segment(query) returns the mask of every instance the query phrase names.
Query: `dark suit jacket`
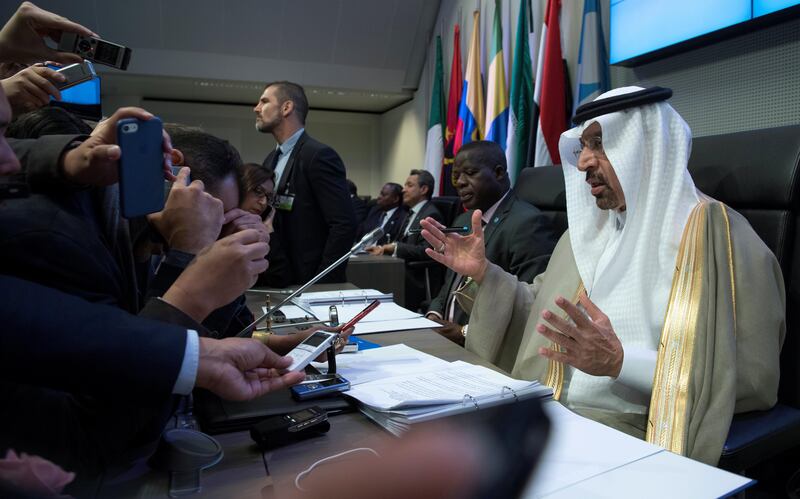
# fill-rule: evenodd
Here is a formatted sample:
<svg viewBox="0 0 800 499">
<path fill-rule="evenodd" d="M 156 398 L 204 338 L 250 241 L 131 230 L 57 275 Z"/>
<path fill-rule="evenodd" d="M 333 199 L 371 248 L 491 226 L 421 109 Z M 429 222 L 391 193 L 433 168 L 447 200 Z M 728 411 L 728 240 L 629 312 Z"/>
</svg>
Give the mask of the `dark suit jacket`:
<svg viewBox="0 0 800 499">
<path fill-rule="evenodd" d="M 378 243 L 383 244 L 394 242 L 397 238 L 405 220 L 408 214 L 408 209 L 404 206 L 400 206 L 394 212 L 384 226 L 384 231 L 385 235 Z M 378 206 L 374 206 L 370 211 L 365 220 L 360 224 L 354 241 L 359 241 L 364 235 L 378 227 L 380 225 L 381 217 L 384 212 Z"/>
<path fill-rule="evenodd" d="M 93 304 L 73 296 L 29 282 L 6 276 L 0 276 L 0 319 L 4 325 L 0 337 L 0 389 L 4 410 L 0 412 L 0 453 L 10 447 L 18 451 L 41 455 L 78 474 L 78 478 L 88 480 L 113 463 L 123 464 L 128 458 L 130 450 L 155 440 L 161 432 L 174 404 L 173 387 L 183 361 L 186 342 L 186 328 L 131 315 L 115 307 Z M 176 311 L 160 301 L 143 314 L 153 318 L 169 318 Z"/>
<path fill-rule="evenodd" d="M 557 239 L 546 217 L 534 206 L 517 198 L 513 192 L 509 192 L 484 229 L 486 255 L 488 259 L 510 273 L 516 275 L 520 281 L 531 282 L 536 275 L 544 272 Z M 458 276 L 453 271 L 448 269 L 440 292 L 430 305 L 429 310 L 437 312 L 444 317 L 445 308 L 450 298 L 450 292 Z M 471 226 L 472 209 L 458 216 L 454 222 L 454 226 L 466 225 Z M 457 305 L 453 320 L 462 326 L 468 322 L 469 316 Z"/>
<path fill-rule="evenodd" d="M 407 261 L 414 261 L 431 260 L 424 251 L 429 245 L 420 232 L 408 234 L 404 237 L 400 234 L 400 238 L 397 242 L 397 256 Z M 443 224 L 444 219 L 442 214 L 434 204 L 428 201 L 422 208 L 412 223 L 410 229 L 420 229 L 420 220 L 430 217 Z"/>
<path fill-rule="evenodd" d="M 303 133 L 295 145 L 276 190 L 277 195 L 291 194 L 295 196 L 292 209 L 288 211 L 280 210 L 276 213 L 269 257 L 270 267 L 265 274 L 264 282 L 273 286 L 283 286 L 295 283 L 304 283 L 350 250 L 354 239 L 356 227 L 355 215 L 346 182 L 345 166 L 336 152 L 330 147 Z M 320 281 L 321 282 L 346 282 L 346 262 Z M 263 162 L 272 166 L 275 150 Z"/>
</svg>

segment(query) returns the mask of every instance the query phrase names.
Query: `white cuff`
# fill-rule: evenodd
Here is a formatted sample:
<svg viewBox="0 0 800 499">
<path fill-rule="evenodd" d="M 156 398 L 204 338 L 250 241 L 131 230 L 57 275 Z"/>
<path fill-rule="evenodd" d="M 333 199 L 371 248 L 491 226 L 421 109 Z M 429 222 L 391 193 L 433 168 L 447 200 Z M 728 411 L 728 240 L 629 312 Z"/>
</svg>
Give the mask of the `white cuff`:
<svg viewBox="0 0 800 499">
<path fill-rule="evenodd" d="M 196 379 L 199 361 L 199 341 L 197 332 L 193 330 L 187 330 L 186 345 L 182 364 L 172 391 L 173 394 L 184 395 L 188 395 L 193 389 Z"/>
<path fill-rule="evenodd" d="M 638 348 L 625 348 L 624 354 L 623 364 L 619 375 L 616 381 L 649 396 L 652 391 L 653 382 L 657 358 L 657 351 L 653 350 Z"/>
<path fill-rule="evenodd" d="M 443 320 L 443 316 L 439 312 L 431 310 L 432 311 L 428 311 L 425 315 L 426 317 L 430 315 L 432 315 L 436 316 L 439 320 Z"/>
</svg>

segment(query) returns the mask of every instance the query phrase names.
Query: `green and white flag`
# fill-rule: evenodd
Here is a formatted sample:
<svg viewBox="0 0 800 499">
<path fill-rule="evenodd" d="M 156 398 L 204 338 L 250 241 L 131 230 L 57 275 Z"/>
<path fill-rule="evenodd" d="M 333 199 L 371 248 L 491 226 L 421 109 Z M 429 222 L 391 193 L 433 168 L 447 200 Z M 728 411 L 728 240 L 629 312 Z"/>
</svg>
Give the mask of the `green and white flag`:
<svg viewBox="0 0 800 499">
<path fill-rule="evenodd" d="M 436 36 L 436 66 L 432 88 L 431 105 L 429 117 L 429 125 L 427 133 L 426 149 L 424 166 L 426 170 L 430 172 L 437 181 L 440 181 L 444 157 L 444 144 L 443 121 L 445 114 L 445 107 L 443 91 L 443 70 L 441 36 Z M 434 192 L 439 193 L 439 186 L 435 186 Z"/>
<path fill-rule="evenodd" d="M 506 154 L 507 158 L 509 178 L 513 186 L 520 172 L 527 164 L 530 137 L 531 117 L 533 102 L 533 76 L 532 65 L 529 47 L 528 6 L 528 0 L 521 0 L 517 26 L 512 70 Z"/>
</svg>

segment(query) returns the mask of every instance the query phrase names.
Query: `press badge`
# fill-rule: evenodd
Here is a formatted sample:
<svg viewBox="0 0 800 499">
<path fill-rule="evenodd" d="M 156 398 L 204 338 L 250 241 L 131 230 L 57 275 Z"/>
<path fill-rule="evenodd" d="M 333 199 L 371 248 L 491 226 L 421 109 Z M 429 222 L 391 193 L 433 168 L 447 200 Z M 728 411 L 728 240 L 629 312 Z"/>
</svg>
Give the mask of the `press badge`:
<svg viewBox="0 0 800 499">
<path fill-rule="evenodd" d="M 293 204 L 295 197 L 294 195 L 280 195 L 276 197 L 278 202 L 277 205 L 277 209 L 287 211 L 292 211 Z"/>
</svg>

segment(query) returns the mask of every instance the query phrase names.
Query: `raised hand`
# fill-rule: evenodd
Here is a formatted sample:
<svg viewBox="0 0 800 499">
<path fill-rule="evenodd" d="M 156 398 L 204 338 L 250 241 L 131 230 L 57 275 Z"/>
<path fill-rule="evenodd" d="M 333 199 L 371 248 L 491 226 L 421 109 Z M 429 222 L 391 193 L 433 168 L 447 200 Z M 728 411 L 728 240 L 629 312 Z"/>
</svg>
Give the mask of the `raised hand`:
<svg viewBox="0 0 800 499">
<path fill-rule="evenodd" d="M 225 213 L 223 222 L 222 235 L 225 236 L 247 229 L 252 229 L 258 231 L 264 242 L 269 242 L 269 234 L 270 232 L 260 216 L 243 210 L 239 208 L 234 208 Z"/>
<path fill-rule="evenodd" d="M 170 248 L 193 254 L 197 254 L 203 249 L 211 245 L 218 238 L 224 219 L 222 202 L 205 191 L 202 181 L 196 180 L 187 185 L 187 181 L 190 177 L 190 168 L 183 166 L 170 191 L 163 210 L 148 216 L 148 220 L 164 239 Z"/>
<path fill-rule="evenodd" d="M 485 255 L 484 235 L 481 220 L 482 214 L 480 210 L 475 210 L 472 215 L 472 234 L 465 236 L 452 233 L 444 234 L 440 229 L 445 227 L 431 218 L 422 219 L 421 224 L 423 228 L 422 235 L 432 247 L 426 249 L 426 254 L 436 261 L 448 267 L 457 273 L 471 278 L 480 284 L 482 281 L 489 263 Z"/>
<path fill-rule="evenodd" d="M 9 61 L 25 64 L 31 64 L 47 60 L 51 60 L 66 64 L 81 62 L 82 58 L 77 54 L 58 51 L 47 46 L 44 39 L 49 38 L 58 42 L 64 32 L 76 33 L 85 36 L 98 36 L 87 28 L 58 15 L 40 8 L 27 1 L 21 4 L 17 10 L 0 31 L 0 60 Z"/>
<path fill-rule="evenodd" d="M 110 117 L 97 125 L 89 138 L 75 148 L 69 151 L 64 155 L 62 165 L 65 177 L 73 183 L 84 185 L 104 186 L 116 183 L 119 177 L 118 166 L 118 161 L 121 156 L 121 150 L 117 143 L 116 123 L 123 118 L 135 118 L 146 121 L 154 118 L 152 114 L 140 108 L 127 107 L 119 109 Z M 164 158 L 163 166 L 165 179 L 174 180 L 171 170 L 171 160 L 172 146 L 169 136 L 164 132 L 162 143 Z"/>
<path fill-rule="evenodd" d="M 559 345 L 566 351 L 558 352 L 548 348 L 540 348 L 539 353 L 544 357 L 570 365 L 590 375 L 618 377 L 621 370 L 624 356 L 622 344 L 613 329 L 609 319 L 588 297 L 585 292 L 580 295 L 579 300 L 588 314 L 588 317 L 574 304 L 563 297 L 558 297 L 554 303 L 567 313 L 571 321 L 560 317 L 549 310 L 543 311 L 541 315 L 553 328 L 539 324 L 536 329 L 540 334 Z"/>
<path fill-rule="evenodd" d="M 24 69 L 10 77 L 0 81 L 4 92 L 10 103 L 14 116 L 48 105 L 51 96 L 57 100 L 61 99 L 60 92 L 54 83 L 64 82 L 65 76 L 43 65 L 36 65 Z"/>
<path fill-rule="evenodd" d="M 200 323 L 214 310 L 231 302 L 255 283 L 259 274 L 267 270 L 268 263 L 265 258 L 269 250 L 269 245 L 262 241 L 256 230 L 245 230 L 219 240 L 201 252 L 183 272 L 163 296 L 164 301 L 179 309 Z"/>
</svg>

